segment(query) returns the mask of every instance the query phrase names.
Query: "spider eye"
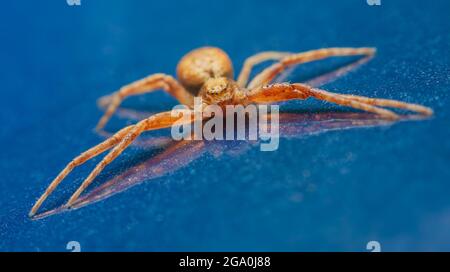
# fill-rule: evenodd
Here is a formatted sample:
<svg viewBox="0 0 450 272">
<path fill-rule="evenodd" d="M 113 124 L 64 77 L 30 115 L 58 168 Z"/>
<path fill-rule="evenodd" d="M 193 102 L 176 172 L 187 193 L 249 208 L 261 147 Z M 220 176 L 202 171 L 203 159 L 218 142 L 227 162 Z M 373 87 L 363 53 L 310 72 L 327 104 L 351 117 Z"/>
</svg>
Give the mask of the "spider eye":
<svg viewBox="0 0 450 272">
<path fill-rule="evenodd" d="M 223 92 L 227 89 L 227 85 L 222 83 L 219 83 L 219 84 L 211 86 L 211 87 L 207 89 L 207 92 L 210 94 L 214 95 L 219 94 Z"/>
<path fill-rule="evenodd" d="M 218 78 L 212 78 L 207 80 L 203 86 L 201 90 L 201 95 L 206 102 L 211 103 L 219 103 L 223 102 L 228 101 L 233 98 L 235 87 L 232 81 L 224 77 Z"/>
</svg>

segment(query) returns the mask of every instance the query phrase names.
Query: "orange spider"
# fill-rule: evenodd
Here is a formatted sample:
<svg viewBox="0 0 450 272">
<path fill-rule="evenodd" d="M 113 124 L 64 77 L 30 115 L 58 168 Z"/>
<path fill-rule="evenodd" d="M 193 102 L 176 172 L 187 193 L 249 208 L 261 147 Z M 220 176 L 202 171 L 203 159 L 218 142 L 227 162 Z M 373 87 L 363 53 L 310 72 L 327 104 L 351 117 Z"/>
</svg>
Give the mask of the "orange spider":
<svg viewBox="0 0 450 272">
<path fill-rule="evenodd" d="M 302 53 L 272 52 L 263 52 L 250 57 L 245 62 L 237 80 L 233 80 L 233 70 L 232 63 L 227 54 L 219 48 L 209 47 L 203 47 L 190 52 L 181 59 L 177 66 L 177 73 L 178 81 L 170 75 L 160 74 L 154 74 L 125 86 L 116 92 L 99 100 L 99 104 L 108 108 L 98 123 L 96 129 L 102 129 L 124 99 L 129 96 L 142 94 L 161 89 L 175 97 L 179 102 L 188 107 L 183 110 L 178 110 L 179 115 L 174 117 L 171 111 L 162 112 L 151 116 L 133 125 L 125 127 L 103 142 L 93 147 L 72 160 L 59 174 L 52 182 L 30 211 L 29 216 L 34 216 L 39 208 L 45 200 L 65 177 L 77 166 L 106 151 L 112 149 L 94 169 L 70 198 L 65 206 L 69 209 L 82 193 L 102 170 L 125 150 L 142 132 L 170 127 L 181 118 L 182 113 L 192 116 L 188 123 L 195 121 L 193 108 L 194 96 L 202 97 L 204 107 L 214 104 L 221 106 L 231 105 L 266 104 L 295 99 L 306 99 L 310 97 L 374 113 L 385 119 L 395 120 L 401 118 L 396 113 L 376 106 L 399 108 L 417 112 L 426 115 L 432 115 L 433 111 L 429 108 L 420 105 L 404 103 L 399 101 L 333 93 L 299 83 L 289 84 L 285 83 L 267 85 L 284 70 L 295 65 L 336 56 L 372 55 L 377 51 L 373 48 L 331 48 L 308 51 Z M 255 65 L 268 60 L 277 61 L 257 75 L 247 84 L 251 70 Z"/>
</svg>

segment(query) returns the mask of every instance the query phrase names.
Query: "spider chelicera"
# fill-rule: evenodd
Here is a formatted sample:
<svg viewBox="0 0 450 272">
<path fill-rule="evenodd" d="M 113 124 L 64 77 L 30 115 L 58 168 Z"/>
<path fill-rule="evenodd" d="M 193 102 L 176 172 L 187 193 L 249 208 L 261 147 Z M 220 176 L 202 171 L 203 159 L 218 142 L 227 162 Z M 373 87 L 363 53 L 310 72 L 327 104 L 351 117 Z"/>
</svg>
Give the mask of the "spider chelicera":
<svg viewBox="0 0 450 272">
<path fill-rule="evenodd" d="M 395 113 L 382 107 L 388 107 L 408 110 L 431 116 L 434 112 L 429 108 L 420 105 L 406 103 L 394 100 L 371 98 L 353 95 L 333 93 L 304 84 L 270 83 L 284 70 L 295 65 L 336 56 L 374 55 L 376 50 L 372 48 L 330 48 L 315 50 L 299 53 L 275 52 L 264 52 L 251 56 L 246 60 L 236 82 L 233 78 L 233 69 L 231 60 L 225 52 L 218 48 L 212 47 L 203 47 L 190 52 L 181 59 L 177 66 L 177 80 L 168 74 L 154 74 L 125 86 L 118 91 L 112 94 L 99 99 L 99 104 L 107 107 L 106 111 L 98 123 L 96 129 L 101 130 L 125 98 L 129 96 L 142 94 L 162 89 L 170 94 L 187 108 L 179 111 L 179 115 L 174 115 L 172 111 L 168 111 L 155 114 L 133 125 L 125 127 L 106 140 L 79 155 L 68 164 L 51 183 L 43 194 L 37 201 L 30 211 L 29 216 L 33 217 L 46 198 L 50 195 L 62 180 L 76 167 L 107 150 L 112 149 L 94 169 L 70 198 L 65 206 L 70 208 L 101 171 L 116 158 L 143 132 L 153 130 L 170 127 L 184 115 L 191 115 L 192 119 L 187 118 L 189 123 L 194 121 L 193 101 L 196 95 L 201 97 L 205 107 L 209 105 L 218 105 L 222 107 L 229 105 L 269 104 L 288 100 L 314 98 L 373 113 L 384 119 L 396 120 L 401 117 Z M 265 69 L 257 75 L 248 83 L 249 77 L 253 66 L 268 60 L 275 60 L 274 64 Z"/>
</svg>

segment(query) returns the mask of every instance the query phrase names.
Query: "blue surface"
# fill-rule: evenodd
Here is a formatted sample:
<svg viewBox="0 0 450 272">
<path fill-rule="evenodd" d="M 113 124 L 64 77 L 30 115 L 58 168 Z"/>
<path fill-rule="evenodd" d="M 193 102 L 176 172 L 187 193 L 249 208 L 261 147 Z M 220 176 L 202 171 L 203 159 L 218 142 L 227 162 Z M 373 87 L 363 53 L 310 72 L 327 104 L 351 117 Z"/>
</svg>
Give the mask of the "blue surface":
<svg viewBox="0 0 450 272">
<path fill-rule="evenodd" d="M 0 146 L 0 251 L 64 251 L 68 241 L 79 241 L 85 251 L 116 250 L 162 251 L 189 250 L 364 251 L 368 241 L 379 241 L 384 251 L 450 250 L 450 129 L 449 122 L 450 60 L 450 1 L 383 1 L 381 6 L 368 6 L 364 0 L 350 1 L 299 0 L 282 2 L 255 1 L 199 2 L 195 3 L 163 1 L 83 1 L 80 7 L 71 7 L 62 1 L 8 1 L 2 4 L 0 19 L 0 76 L 2 84 Z M 377 57 L 359 69 L 325 86 L 327 90 L 390 98 L 422 103 L 435 109 L 435 116 L 430 120 L 398 123 L 393 125 L 333 131 L 282 139 L 277 152 L 260 152 L 256 146 L 234 155 L 225 154 L 214 156 L 212 152 L 202 154 L 187 166 L 140 184 L 112 197 L 80 209 L 34 221 L 28 219 L 27 214 L 33 203 L 59 171 L 76 155 L 102 140 L 92 130 L 101 114 L 95 103 L 97 98 L 113 91 L 124 84 L 154 72 L 174 73 L 178 59 L 189 50 L 204 45 L 219 46 L 230 54 L 237 72 L 246 57 L 263 50 L 300 51 L 323 47 L 348 46 L 374 46 L 378 48 Z M 161 148 L 132 148 L 109 166 L 99 180 L 99 185 L 129 167 L 163 152 Z M 45 211 L 63 203 L 99 160 L 95 160 L 74 171 L 44 206 Z M 162 93 L 127 100 L 125 105 L 157 111 L 171 108 L 176 102 Z M 280 110 L 323 111 L 344 111 L 348 110 L 325 103 L 310 101 L 284 103 Z M 343 60 L 331 60 L 298 68 L 290 81 L 298 80 L 338 64 Z M 108 126 L 112 131 L 128 123 L 125 119 L 114 118 Z"/>
</svg>

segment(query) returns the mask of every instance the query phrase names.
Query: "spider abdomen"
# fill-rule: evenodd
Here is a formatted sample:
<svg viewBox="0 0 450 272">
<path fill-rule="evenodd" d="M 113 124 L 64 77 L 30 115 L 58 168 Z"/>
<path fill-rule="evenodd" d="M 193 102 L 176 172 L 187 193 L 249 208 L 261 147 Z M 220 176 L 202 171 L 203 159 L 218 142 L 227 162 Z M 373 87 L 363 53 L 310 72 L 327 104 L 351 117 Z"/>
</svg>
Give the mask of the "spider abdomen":
<svg viewBox="0 0 450 272">
<path fill-rule="evenodd" d="M 232 79 L 233 77 L 233 68 L 231 60 L 223 50 L 215 47 L 203 47 L 191 51 L 184 56 L 179 62 L 177 66 L 177 76 L 182 85 L 190 92 L 195 95 L 197 95 L 200 89 L 207 80 L 211 78 L 215 78 L 224 77 Z"/>
</svg>

